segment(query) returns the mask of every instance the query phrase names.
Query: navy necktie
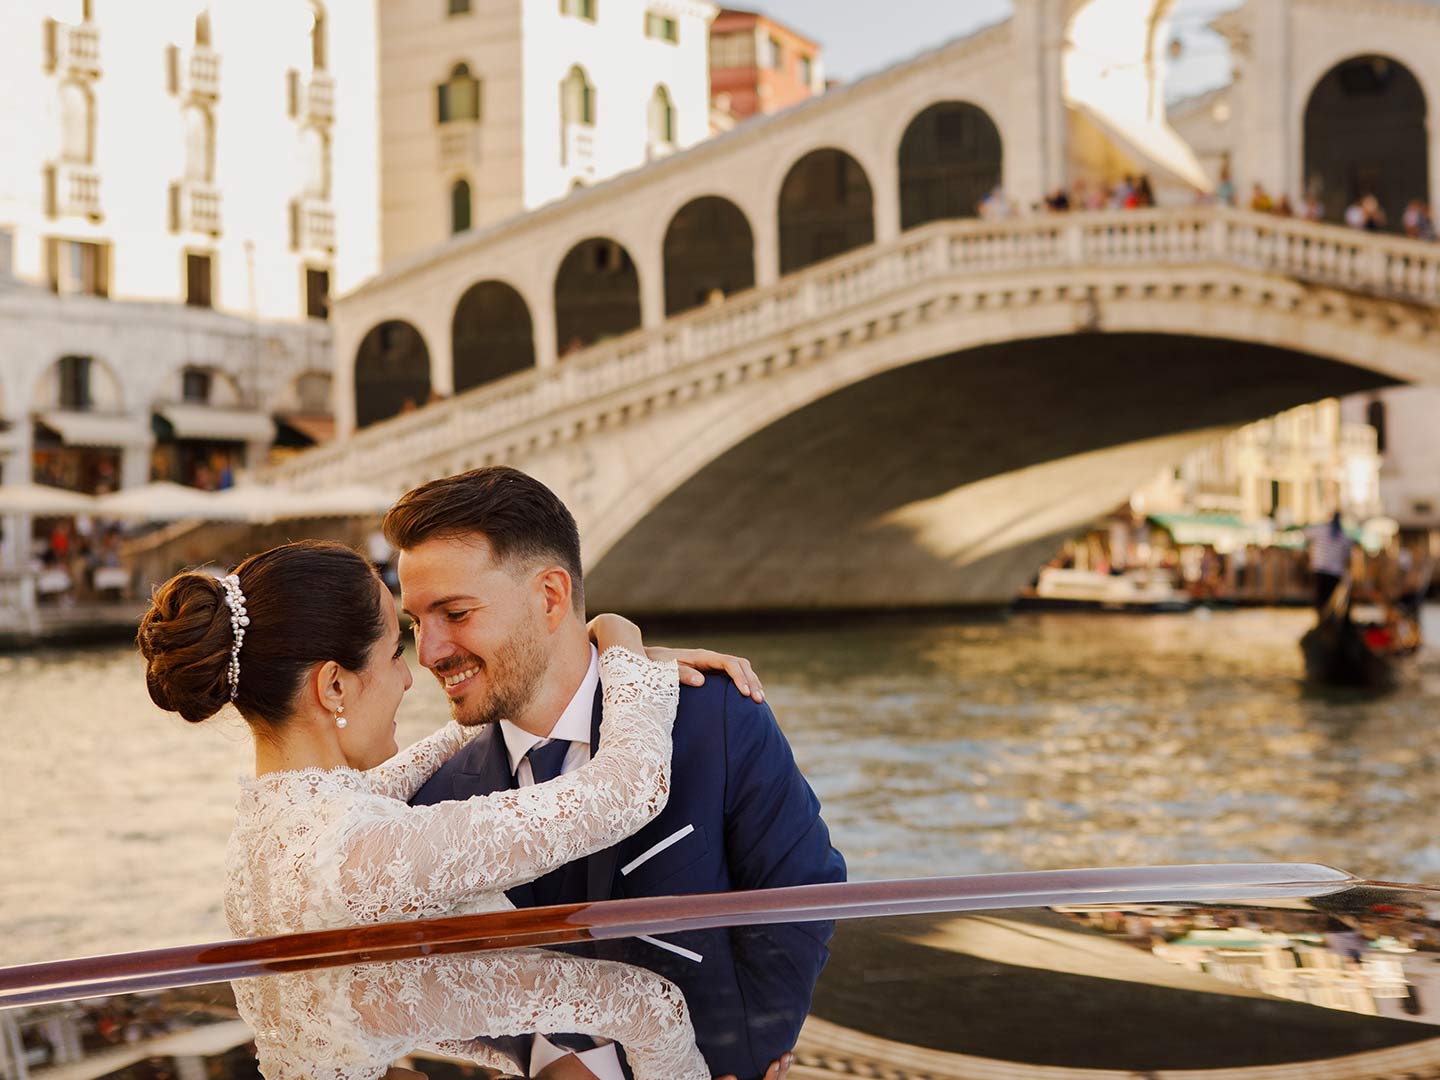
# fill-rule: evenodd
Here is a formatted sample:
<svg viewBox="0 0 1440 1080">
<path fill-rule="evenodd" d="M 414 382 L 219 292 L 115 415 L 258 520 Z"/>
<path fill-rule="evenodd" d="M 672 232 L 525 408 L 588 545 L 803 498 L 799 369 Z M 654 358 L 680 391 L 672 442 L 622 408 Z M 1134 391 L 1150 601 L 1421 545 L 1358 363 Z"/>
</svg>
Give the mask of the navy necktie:
<svg viewBox="0 0 1440 1080">
<path fill-rule="evenodd" d="M 530 761 L 535 784 L 542 784 L 555 779 L 561 775 L 564 761 L 570 749 L 570 742 L 566 740 L 555 740 L 546 744 L 533 746 L 526 754 L 526 758 Z"/>
</svg>

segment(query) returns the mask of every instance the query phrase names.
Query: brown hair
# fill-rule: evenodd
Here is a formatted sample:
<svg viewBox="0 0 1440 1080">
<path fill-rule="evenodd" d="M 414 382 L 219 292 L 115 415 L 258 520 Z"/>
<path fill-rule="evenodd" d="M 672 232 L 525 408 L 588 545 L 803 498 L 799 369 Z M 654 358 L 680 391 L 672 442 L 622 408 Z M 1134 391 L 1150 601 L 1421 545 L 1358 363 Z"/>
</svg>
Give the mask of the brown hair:
<svg viewBox="0 0 1440 1080">
<path fill-rule="evenodd" d="M 355 551 L 338 543 L 303 541 L 276 547 L 247 559 L 236 569 L 250 622 L 241 646 L 239 688 L 235 703 L 247 720 L 277 728 L 289 713 L 307 672 L 317 663 L 332 660 L 353 673 L 363 670 L 385 627 L 377 575 L 369 562 Z M 202 722 L 231 701 L 227 671 L 234 639 L 223 585 L 211 575 L 184 571 L 157 588 L 139 626 L 137 644 L 147 663 L 146 680 L 151 699 L 163 709 L 179 713 L 188 722 Z"/>
<path fill-rule="evenodd" d="M 479 534 L 489 542 L 497 559 L 555 560 L 571 575 L 573 609 L 583 613 L 584 605 L 579 533 L 574 518 L 561 500 L 545 485 L 517 469 L 494 465 L 428 482 L 408 492 L 389 509 L 382 524 L 387 541 L 398 550 L 406 550 L 432 539 L 460 539 Z"/>
</svg>

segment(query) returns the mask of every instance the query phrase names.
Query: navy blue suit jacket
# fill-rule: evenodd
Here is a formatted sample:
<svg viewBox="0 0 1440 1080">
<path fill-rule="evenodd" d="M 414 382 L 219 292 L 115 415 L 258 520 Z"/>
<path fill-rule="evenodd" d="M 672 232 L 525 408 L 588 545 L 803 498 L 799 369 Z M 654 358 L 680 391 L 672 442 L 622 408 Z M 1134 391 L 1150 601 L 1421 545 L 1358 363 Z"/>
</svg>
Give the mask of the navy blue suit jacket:
<svg viewBox="0 0 1440 1080">
<path fill-rule="evenodd" d="M 563 902 L 759 889 L 845 880 L 845 864 L 820 816 L 820 803 L 794 763 L 793 754 L 769 707 L 743 696 L 728 678 L 711 674 L 703 687 L 681 687 L 674 736 L 671 793 L 665 810 L 636 834 L 583 860 L 584 873 L 569 872 Z M 637 939 L 601 944 L 595 954 L 652 968 L 678 984 L 687 997 L 702 1052 L 715 1073 L 758 1078 L 779 1055 L 792 1048 L 809 1008 L 810 995 L 828 956 L 831 922 L 674 933 L 664 940 L 703 957 L 700 963 Z M 510 789 L 513 783 L 503 737 L 494 724 L 479 733 L 420 789 L 411 802 L 425 805 Z M 506 892 L 517 907 L 534 906 L 533 888 L 528 883 Z M 592 717 L 591 751 L 599 748 L 601 697 L 597 690 Z M 663 851 L 656 846 L 678 835 Z"/>
</svg>

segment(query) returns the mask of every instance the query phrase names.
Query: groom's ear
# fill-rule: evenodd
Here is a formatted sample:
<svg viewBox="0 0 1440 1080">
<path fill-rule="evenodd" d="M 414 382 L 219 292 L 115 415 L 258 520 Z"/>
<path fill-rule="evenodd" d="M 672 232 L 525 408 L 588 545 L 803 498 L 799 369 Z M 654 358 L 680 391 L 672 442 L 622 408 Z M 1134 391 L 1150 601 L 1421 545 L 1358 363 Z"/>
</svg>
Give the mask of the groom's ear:
<svg viewBox="0 0 1440 1080">
<path fill-rule="evenodd" d="M 550 566 L 537 573 L 536 582 L 543 608 L 543 613 L 548 627 L 552 632 L 561 625 L 567 616 L 573 613 L 572 600 L 572 582 L 569 573 L 560 566 Z"/>
</svg>

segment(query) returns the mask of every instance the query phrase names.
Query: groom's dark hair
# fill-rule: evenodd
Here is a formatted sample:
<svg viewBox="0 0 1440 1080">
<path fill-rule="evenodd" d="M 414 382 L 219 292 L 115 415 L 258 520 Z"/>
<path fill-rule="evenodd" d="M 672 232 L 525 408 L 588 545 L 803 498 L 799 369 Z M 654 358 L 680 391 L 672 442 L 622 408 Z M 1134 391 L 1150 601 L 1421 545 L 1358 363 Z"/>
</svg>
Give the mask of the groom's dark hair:
<svg viewBox="0 0 1440 1080">
<path fill-rule="evenodd" d="M 518 559 L 528 562 L 552 559 L 567 571 L 572 581 L 573 609 L 583 614 L 584 606 L 579 534 L 575 520 L 562 501 L 544 484 L 517 469 L 504 466 L 490 466 L 431 481 L 409 491 L 390 508 L 383 521 L 384 535 L 393 548 L 403 551 L 433 539 L 463 539 L 479 534 L 488 541 L 498 561 Z"/>
</svg>

